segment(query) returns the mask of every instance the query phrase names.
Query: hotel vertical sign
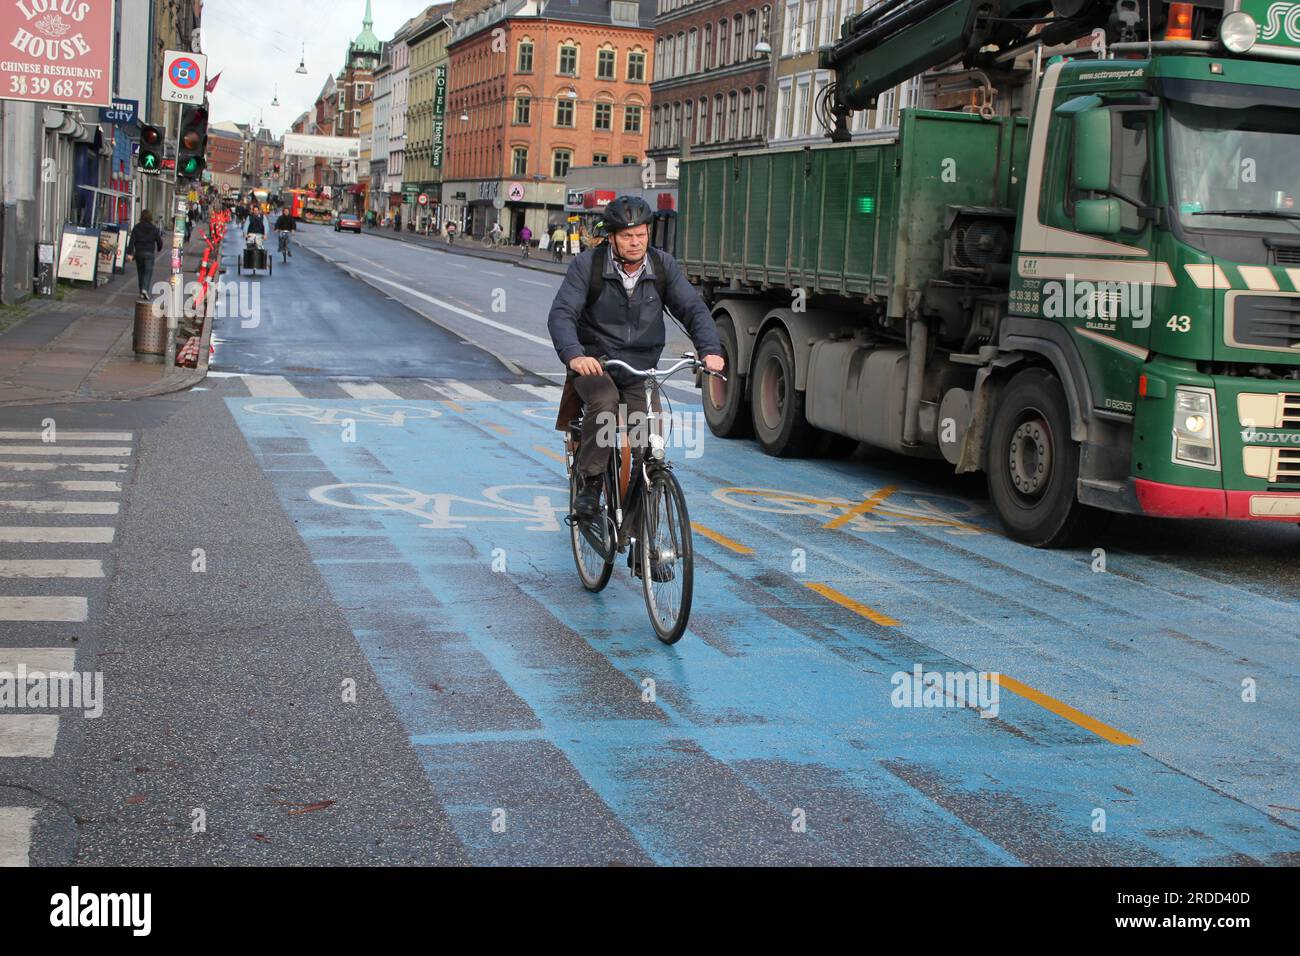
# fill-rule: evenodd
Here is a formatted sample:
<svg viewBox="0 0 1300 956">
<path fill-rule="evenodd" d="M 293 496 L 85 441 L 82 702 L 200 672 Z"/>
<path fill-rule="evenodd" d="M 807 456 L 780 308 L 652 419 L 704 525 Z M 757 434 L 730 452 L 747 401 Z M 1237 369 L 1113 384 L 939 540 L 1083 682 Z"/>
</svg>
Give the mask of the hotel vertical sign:
<svg viewBox="0 0 1300 956">
<path fill-rule="evenodd" d="M 438 65 L 435 70 L 434 114 L 433 119 L 431 164 L 433 168 L 441 168 L 443 161 L 444 139 L 444 122 L 447 74 L 447 65 Z"/>
</svg>

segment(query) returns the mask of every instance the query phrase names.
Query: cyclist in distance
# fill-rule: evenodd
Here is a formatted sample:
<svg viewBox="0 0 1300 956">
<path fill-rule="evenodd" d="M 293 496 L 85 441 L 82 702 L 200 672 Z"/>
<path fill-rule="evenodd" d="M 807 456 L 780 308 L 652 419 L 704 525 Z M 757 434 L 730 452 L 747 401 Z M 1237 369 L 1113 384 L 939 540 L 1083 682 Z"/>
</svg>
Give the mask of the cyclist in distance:
<svg viewBox="0 0 1300 956">
<path fill-rule="evenodd" d="M 290 211 L 287 207 L 282 210 L 280 215 L 275 222 L 274 229 L 278 234 L 282 234 L 282 238 L 285 244 L 286 257 L 292 257 L 292 252 L 289 243 L 289 238 L 286 234 L 296 231 L 296 222 L 290 213 Z"/>
<path fill-rule="evenodd" d="M 622 196 L 607 205 L 603 219 L 610 240 L 577 256 L 570 266 L 549 312 L 548 327 L 555 350 L 569 373 L 565 388 L 575 391 L 585 406 L 581 441 L 575 464 L 583 483 L 574 503 L 578 515 L 589 519 L 600 511 L 600 483 L 612 449 L 597 444 L 602 425 L 622 406 L 626 422 L 646 414 L 644 382 L 617 368 L 607 373 L 598 359 L 619 359 L 638 369 L 657 365 L 665 344 L 665 307 L 685 326 L 699 356 L 710 372 L 722 372 L 724 365 L 720 343 L 709 308 L 697 294 L 672 256 L 649 246 L 649 224 L 653 218 L 652 208 L 638 196 Z"/>
</svg>

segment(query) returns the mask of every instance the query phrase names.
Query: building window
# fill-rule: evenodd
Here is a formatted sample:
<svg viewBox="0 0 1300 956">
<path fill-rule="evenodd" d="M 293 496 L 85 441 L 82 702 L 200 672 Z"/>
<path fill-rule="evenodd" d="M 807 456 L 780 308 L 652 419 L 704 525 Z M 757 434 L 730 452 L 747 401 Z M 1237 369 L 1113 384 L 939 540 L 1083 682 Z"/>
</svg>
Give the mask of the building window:
<svg viewBox="0 0 1300 956">
<path fill-rule="evenodd" d="M 712 141 L 719 144 L 723 138 L 724 114 L 724 98 L 721 94 L 717 94 L 714 99 L 714 109 L 712 131 Z"/>
<path fill-rule="evenodd" d="M 528 151 L 526 147 L 515 147 L 513 150 L 512 175 L 519 176 L 527 175 L 528 159 Z"/>
<path fill-rule="evenodd" d="M 622 165 L 639 165 L 639 158 L 634 155 L 626 155 L 622 157 Z"/>
<path fill-rule="evenodd" d="M 553 165 L 552 176 L 555 178 L 562 178 L 567 175 L 572 161 L 572 151 L 568 149 L 556 149 L 553 153 Z"/>
<path fill-rule="evenodd" d="M 820 27 L 819 45 L 824 45 L 833 41 L 836 10 L 836 0 L 822 0 L 823 6 Z"/>
<path fill-rule="evenodd" d="M 805 75 L 798 80 L 793 111 L 792 136 L 797 137 L 806 135 L 809 127 L 810 113 L 809 105 L 811 84 L 809 77 Z"/>
<path fill-rule="evenodd" d="M 720 68 L 727 64 L 728 40 L 728 20 L 722 19 L 718 25 L 716 66 Z"/>
<path fill-rule="evenodd" d="M 812 48 L 815 29 L 816 4 L 810 0 L 806 0 L 802 9 L 802 16 L 799 28 L 798 45 L 798 52 L 809 52 Z"/>
<path fill-rule="evenodd" d="M 574 127 L 575 110 L 574 101 L 566 96 L 562 95 L 557 99 L 556 106 L 556 116 L 555 125 L 561 127 Z"/>
<path fill-rule="evenodd" d="M 758 87 L 755 92 L 754 109 L 754 135 L 761 138 L 765 136 L 766 131 L 765 104 L 765 87 Z"/>
<path fill-rule="evenodd" d="M 733 24 L 733 45 L 732 62 L 737 63 L 741 62 L 748 57 L 743 49 L 744 37 L 744 20 L 741 14 L 737 14 L 734 19 Z"/>
<path fill-rule="evenodd" d="M 694 100 L 687 100 L 684 105 L 682 133 L 684 139 L 695 142 L 692 138 L 694 133 Z"/>
<path fill-rule="evenodd" d="M 686 34 L 683 32 L 679 32 L 676 38 L 674 65 L 675 63 L 674 75 L 684 75 L 686 71 Z"/>
<path fill-rule="evenodd" d="M 615 78 L 616 65 L 616 55 L 614 51 L 609 49 L 598 50 L 597 78 L 612 80 Z"/>
<path fill-rule="evenodd" d="M 571 45 L 566 44 L 560 48 L 559 59 L 558 73 L 562 75 L 576 76 L 578 65 L 578 51 L 576 47 Z"/>
<path fill-rule="evenodd" d="M 698 34 L 696 29 L 692 28 L 688 34 L 686 60 L 686 72 L 694 74 L 697 70 L 697 48 Z"/>
<path fill-rule="evenodd" d="M 638 134 L 642 132 L 642 107 L 638 105 L 625 105 L 624 133 L 637 133 Z"/>
<path fill-rule="evenodd" d="M 593 153 L 593 165 L 608 165 L 608 154 L 602 153 Z"/>
<path fill-rule="evenodd" d="M 733 140 L 737 139 L 739 134 L 738 125 L 739 112 L 738 107 L 738 94 L 733 90 L 728 97 L 729 103 L 727 133 L 727 140 Z"/>
<path fill-rule="evenodd" d="M 518 46 L 517 72 L 522 73 L 532 73 L 533 69 L 533 43 L 530 41 L 521 41 Z"/>
<path fill-rule="evenodd" d="M 608 131 L 612 130 L 612 104 L 607 102 L 599 102 L 595 104 L 594 127 L 597 130 Z"/>
<path fill-rule="evenodd" d="M 662 106 L 654 106 L 652 109 L 652 127 L 650 139 L 650 148 L 658 148 L 662 143 Z"/>
<path fill-rule="evenodd" d="M 711 60 L 712 46 L 712 24 L 706 24 L 703 29 L 702 51 L 700 65 L 701 63 L 701 69 L 706 70 L 710 68 L 712 64 Z"/>
<path fill-rule="evenodd" d="M 741 138 L 748 138 L 752 136 L 752 128 L 751 123 L 752 119 L 751 106 L 752 95 L 750 89 L 744 89 L 741 94 L 741 103 L 740 134 Z"/>
<path fill-rule="evenodd" d="M 703 144 L 708 141 L 708 101 L 706 97 L 701 97 L 698 102 L 696 143 Z"/>
<path fill-rule="evenodd" d="M 643 82 L 645 77 L 645 53 L 641 51 L 633 51 L 628 54 L 628 66 L 627 77 L 628 81 L 639 82 Z"/>
<path fill-rule="evenodd" d="M 514 124 L 525 125 L 531 123 L 531 98 L 526 96 L 515 96 Z"/>
</svg>

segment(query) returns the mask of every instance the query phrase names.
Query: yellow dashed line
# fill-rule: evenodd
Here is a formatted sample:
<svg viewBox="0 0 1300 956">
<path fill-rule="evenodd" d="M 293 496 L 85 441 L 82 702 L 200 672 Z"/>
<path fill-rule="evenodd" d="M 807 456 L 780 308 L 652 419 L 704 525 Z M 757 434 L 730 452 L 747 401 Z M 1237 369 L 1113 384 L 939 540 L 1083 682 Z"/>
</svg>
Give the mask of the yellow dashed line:
<svg viewBox="0 0 1300 956">
<path fill-rule="evenodd" d="M 998 674 L 999 686 L 1027 699 L 1070 722 L 1091 732 L 1112 743 L 1123 746 L 1141 744 L 1140 740 L 1107 725 L 1058 700 L 1047 695 L 1004 674 Z"/>
<path fill-rule="evenodd" d="M 857 614 L 881 626 L 899 626 L 900 622 L 887 615 L 873 609 L 826 585 L 814 582 L 806 582 L 805 586 L 811 590 Z"/>
<path fill-rule="evenodd" d="M 708 539 L 741 555 L 752 555 L 754 550 L 695 522 L 691 522 L 693 530 Z"/>
<path fill-rule="evenodd" d="M 466 408 L 459 404 L 451 400 L 443 399 L 442 404 L 457 412 L 463 413 L 467 412 Z"/>
<path fill-rule="evenodd" d="M 502 435 L 510 435 L 510 430 L 498 424 L 490 423 L 485 426 L 497 432 Z"/>
<path fill-rule="evenodd" d="M 850 510 L 823 525 L 824 529 L 836 529 L 860 515 L 869 513 L 884 501 L 898 489 L 898 485 L 890 485 L 881 489 Z"/>
<path fill-rule="evenodd" d="M 533 449 L 561 463 L 566 463 L 565 456 L 541 444 L 534 444 Z"/>
</svg>

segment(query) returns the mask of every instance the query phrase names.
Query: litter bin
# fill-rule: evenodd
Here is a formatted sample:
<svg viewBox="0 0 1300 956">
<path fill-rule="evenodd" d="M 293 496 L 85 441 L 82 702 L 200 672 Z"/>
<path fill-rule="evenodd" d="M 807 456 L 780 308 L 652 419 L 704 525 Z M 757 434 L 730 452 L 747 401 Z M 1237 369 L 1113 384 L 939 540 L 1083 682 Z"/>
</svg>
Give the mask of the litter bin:
<svg viewBox="0 0 1300 956">
<path fill-rule="evenodd" d="M 167 318 L 160 302 L 140 301 L 135 304 L 135 313 L 133 331 L 133 344 L 134 350 L 140 359 L 147 362 L 162 362 L 165 354 L 167 333 Z"/>
</svg>

